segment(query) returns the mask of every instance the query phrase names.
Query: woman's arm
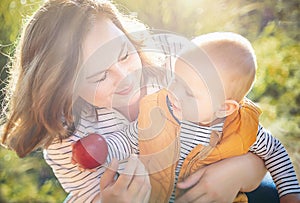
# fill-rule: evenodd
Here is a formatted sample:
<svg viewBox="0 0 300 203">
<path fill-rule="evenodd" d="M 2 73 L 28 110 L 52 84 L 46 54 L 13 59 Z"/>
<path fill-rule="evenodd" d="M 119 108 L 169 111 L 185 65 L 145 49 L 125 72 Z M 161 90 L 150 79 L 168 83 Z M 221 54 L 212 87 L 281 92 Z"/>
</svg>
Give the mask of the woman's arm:
<svg viewBox="0 0 300 203">
<path fill-rule="evenodd" d="M 242 191 L 246 192 L 251 191 L 258 187 L 266 172 L 266 169 L 263 162 L 260 158 L 255 155 L 251 153 L 247 153 L 247 154 L 239 156 L 226 159 L 210 165 L 197 171 L 189 177 L 183 182 L 178 183 L 176 187 L 183 189 L 188 189 L 188 191 L 182 196 L 175 201 L 177 202 L 197 202 L 201 203 L 218 202 L 232 202 L 239 191 Z"/>
</svg>

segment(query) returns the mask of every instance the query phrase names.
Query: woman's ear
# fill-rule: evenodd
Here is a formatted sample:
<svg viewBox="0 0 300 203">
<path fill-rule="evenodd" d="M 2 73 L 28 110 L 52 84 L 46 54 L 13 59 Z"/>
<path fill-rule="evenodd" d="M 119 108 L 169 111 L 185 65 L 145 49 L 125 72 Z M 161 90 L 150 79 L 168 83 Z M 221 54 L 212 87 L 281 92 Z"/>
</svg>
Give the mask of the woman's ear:
<svg viewBox="0 0 300 203">
<path fill-rule="evenodd" d="M 233 100 L 225 100 L 225 101 L 221 106 L 215 113 L 215 114 L 217 118 L 222 118 L 226 117 L 230 115 L 239 108 L 239 103 L 237 101 Z"/>
</svg>

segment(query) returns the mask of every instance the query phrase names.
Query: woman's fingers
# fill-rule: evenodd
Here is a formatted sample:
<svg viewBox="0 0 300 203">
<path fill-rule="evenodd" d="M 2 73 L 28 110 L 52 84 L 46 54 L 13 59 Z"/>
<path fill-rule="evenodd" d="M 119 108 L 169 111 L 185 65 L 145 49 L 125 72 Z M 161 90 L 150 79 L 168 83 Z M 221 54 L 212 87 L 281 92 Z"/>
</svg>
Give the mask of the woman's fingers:
<svg viewBox="0 0 300 203">
<path fill-rule="evenodd" d="M 181 189 L 187 189 L 192 187 L 198 183 L 203 175 L 205 171 L 204 167 L 203 169 L 201 169 L 197 171 L 185 179 L 184 181 L 180 182 L 177 183 L 177 187 Z"/>
<path fill-rule="evenodd" d="M 177 198 L 175 202 L 178 203 L 195 202 L 205 202 L 203 201 L 199 201 L 201 199 L 199 198 L 206 199 L 204 198 L 205 194 L 205 190 L 201 189 L 201 185 L 200 187 L 199 183 L 197 187 L 190 188 L 186 193 L 185 191 L 184 195 L 178 198 Z M 208 201 L 205 203 L 209 203 Z M 198 201 L 196 201 L 197 199 Z"/>
<path fill-rule="evenodd" d="M 110 166 L 109 166 L 103 174 L 100 181 L 100 191 L 102 191 L 108 186 L 115 182 L 114 178 L 116 174 L 118 167 L 118 161 L 115 159 L 114 158 L 111 162 Z"/>
<path fill-rule="evenodd" d="M 149 198 L 149 191 L 151 192 L 150 182 L 149 184 L 147 181 L 147 177 L 146 179 L 144 174 L 143 176 L 135 176 L 128 189 L 128 193 L 135 197 L 135 202 L 143 202 Z"/>
<path fill-rule="evenodd" d="M 136 168 L 137 170 L 138 159 L 136 155 L 131 155 L 129 159 L 128 158 L 128 163 L 127 163 L 123 173 L 119 176 L 117 181 L 116 184 L 116 189 L 118 189 L 120 193 L 121 192 L 124 190 L 127 190 L 132 181 L 133 178 L 135 174 Z"/>
<path fill-rule="evenodd" d="M 188 189 L 181 197 L 177 198 L 175 202 L 178 203 L 193 202 L 197 202 L 210 203 L 215 202 L 208 195 L 206 191 L 205 181 L 201 181 L 202 178 L 205 173 L 207 167 L 203 167 L 205 168 L 200 169 L 188 177 L 183 181 L 178 183 L 177 187 L 181 189 Z"/>
<path fill-rule="evenodd" d="M 151 192 L 151 187 L 147 189 L 147 192 L 144 199 L 143 203 L 148 203 L 150 198 Z"/>
<path fill-rule="evenodd" d="M 148 184 L 147 182 L 147 179 L 145 179 L 145 181 L 143 185 L 141 185 L 141 188 L 138 194 L 137 195 L 136 202 L 148 203 L 150 198 L 151 191 L 150 180 Z"/>
<path fill-rule="evenodd" d="M 127 163 L 123 174 L 122 172 L 116 181 L 115 178 L 116 172 L 118 168 L 118 162 L 115 160 L 113 160 L 110 167 L 108 167 L 102 176 L 100 182 L 101 198 L 100 196 L 102 202 L 122 202 L 126 199 L 126 202 L 148 202 L 150 197 L 151 190 L 150 181 L 148 174 L 144 166 L 140 160 L 139 160 L 136 155 L 130 157 Z"/>
<path fill-rule="evenodd" d="M 138 159 L 137 163 L 137 167 L 135 171 L 135 174 L 128 188 L 128 192 L 133 195 L 135 196 L 135 201 L 138 202 L 147 202 L 150 196 L 149 191 L 151 192 L 151 188 L 150 181 L 148 174 L 144 166 L 140 160 Z"/>
</svg>

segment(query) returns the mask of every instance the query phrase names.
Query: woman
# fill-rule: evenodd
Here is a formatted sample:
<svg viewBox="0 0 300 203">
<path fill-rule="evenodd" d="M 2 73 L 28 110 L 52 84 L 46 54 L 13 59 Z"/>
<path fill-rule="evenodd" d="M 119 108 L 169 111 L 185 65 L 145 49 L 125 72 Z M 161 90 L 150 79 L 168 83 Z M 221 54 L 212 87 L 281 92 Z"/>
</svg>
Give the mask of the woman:
<svg viewBox="0 0 300 203">
<path fill-rule="evenodd" d="M 125 168 L 129 175 L 121 174 L 117 180 L 113 179 L 117 165 L 112 161 L 112 167 L 104 173 L 105 167 L 99 167 L 95 172 L 81 171 L 71 163 L 71 144 L 90 133 L 98 133 L 104 136 L 123 128 L 130 121 L 136 118 L 139 98 L 146 94 L 147 90 L 142 84 L 147 81 L 145 75 L 149 76 L 160 75 L 155 73 L 145 55 L 140 51 L 142 46 L 141 41 L 135 41 L 130 36 L 131 28 L 139 29 L 144 26 L 135 20 L 121 15 L 115 7 L 109 1 L 79 0 L 50 0 L 36 12 L 27 24 L 22 34 L 11 71 L 10 82 L 7 91 L 8 111 L 2 141 L 17 153 L 21 158 L 37 148 L 46 148 L 44 155 L 47 162 L 51 167 L 66 192 L 71 193 L 65 201 L 76 202 L 90 202 L 102 199 L 102 202 L 110 201 L 147 202 L 150 187 L 148 176 L 134 175 L 144 170 L 140 162 L 134 157 Z M 247 191 L 256 188 L 265 172 L 264 165 L 255 155 L 248 154 L 237 158 L 229 159 L 201 170 L 180 186 L 187 188 L 194 185 L 182 198 L 202 202 L 218 201 L 223 200 L 230 201 L 241 188 Z M 235 177 L 235 170 L 247 170 L 247 177 Z M 229 174 L 222 174 L 223 167 L 228 167 Z M 235 183 L 235 187 L 228 186 L 228 179 Z M 90 58 L 95 56 L 96 50 L 96 64 Z M 100 185 L 100 178 L 104 172 L 103 178 Z M 117 112 L 110 107 L 117 107 Z M 209 187 L 215 184 L 219 187 Z"/>
</svg>

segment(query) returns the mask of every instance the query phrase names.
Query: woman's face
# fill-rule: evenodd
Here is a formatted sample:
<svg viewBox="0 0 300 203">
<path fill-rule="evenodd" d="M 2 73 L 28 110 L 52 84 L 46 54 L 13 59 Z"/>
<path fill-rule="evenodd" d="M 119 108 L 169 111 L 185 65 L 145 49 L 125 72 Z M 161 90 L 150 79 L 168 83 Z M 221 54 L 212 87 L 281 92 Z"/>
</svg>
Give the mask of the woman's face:
<svg viewBox="0 0 300 203">
<path fill-rule="evenodd" d="M 111 20 L 102 18 L 97 20 L 93 26 L 89 31 L 83 44 L 83 57 L 84 65 L 78 79 L 78 84 L 77 89 L 79 97 L 80 96 L 88 102 L 99 107 L 115 108 L 128 106 L 138 100 L 140 95 L 140 85 L 142 66 L 141 60 L 135 48 L 123 32 L 114 25 Z"/>
</svg>

